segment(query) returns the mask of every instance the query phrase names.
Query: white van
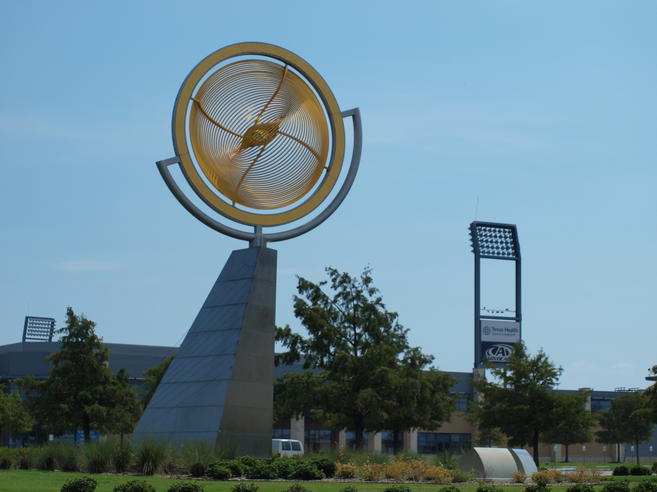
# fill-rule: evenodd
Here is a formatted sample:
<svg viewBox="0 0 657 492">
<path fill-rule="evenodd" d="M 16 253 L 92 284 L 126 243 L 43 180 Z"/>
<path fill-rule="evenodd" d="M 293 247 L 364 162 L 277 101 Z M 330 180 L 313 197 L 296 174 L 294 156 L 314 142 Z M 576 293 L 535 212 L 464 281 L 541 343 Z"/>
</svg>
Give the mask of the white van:
<svg viewBox="0 0 657 492">
<path fill-rule="evenodd" d="M 272 455 L 278 454 L 282 456 L 288 456 L 303 455 L 304 453 L 303 443 L 301 441 L 292 439 L 272 439 Z"/>
</svg>

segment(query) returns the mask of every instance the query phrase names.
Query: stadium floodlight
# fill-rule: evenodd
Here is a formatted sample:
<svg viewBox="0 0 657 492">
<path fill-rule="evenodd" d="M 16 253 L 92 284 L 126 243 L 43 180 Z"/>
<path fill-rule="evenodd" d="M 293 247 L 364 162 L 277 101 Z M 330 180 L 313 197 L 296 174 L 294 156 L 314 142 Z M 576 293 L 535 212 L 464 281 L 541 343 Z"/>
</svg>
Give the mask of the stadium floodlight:
<svg viewBox="0 0 657 492">
<path fill-rule="evenodd" d="M 24 326 L 22 341 L 25 342 L 31 341 L 42 342 L 52 342 L 55 325 L 55 319 L 51 318 L 26 316 Z"/>
<path fill-rule="evenodd" d="M 485 360 L 498 364 L 505 364 L 513 349 L 513 344 L 521 341 L 521 256 L 516 225 L 508 224 L 476 221 L 471 223 L 469 229 L 472 251 L 474 255 L 474 313 L 475 347 L 474 368 L 482 368 Z M 509 310 L 492 312 L 488 310 L 482 314 L 481 297 L 481 259 L 515 261 L 515 309 Z M 499 315 L 507 312 L 513 315 Z"/>
</svg>

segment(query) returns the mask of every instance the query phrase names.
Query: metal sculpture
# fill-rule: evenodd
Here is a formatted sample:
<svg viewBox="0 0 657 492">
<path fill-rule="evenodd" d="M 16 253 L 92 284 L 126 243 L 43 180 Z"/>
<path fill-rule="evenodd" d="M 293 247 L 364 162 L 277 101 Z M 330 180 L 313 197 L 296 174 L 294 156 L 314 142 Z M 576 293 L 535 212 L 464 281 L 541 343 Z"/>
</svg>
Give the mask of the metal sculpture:
<svg viewBox="0 0 657 492">
<path fill-rule="evenodd" d="M 175 156 L 157 163 L 158 169 L 171 192 L 185 208 L 204 224 L 228 236 L 249 241 L 249 248 L 233 252 L 200 311 L 135 430 L 135 438 L 162 438 L 176 442 L 204 440 L 237 454 L 270 455 L 273 406 L 275 285 L 276 281 L 276 253 L 265 244 L 295 237 L 317 227 L 337 209 L 350 189 L 358 169 L 362 135 L 359 109 L 341 111 L 327 83 L 304 59 L 281 47 L 262 43 L 240 43 L 220 49 L 202 60 L 187 76 L 177 96 L 173 112 L 172 127 Z M 220 221 L 203 212 L 179 187 L 169 168 L 177 163 L 191 188 L 210 209 L 223 217 Z M 345 140 L 344 117 L 353 119 L 353 146 L 350 167 L 344 172 Z M 339 190 L 329 197 L 340 177 L 345 176 Z"/>
</svg>

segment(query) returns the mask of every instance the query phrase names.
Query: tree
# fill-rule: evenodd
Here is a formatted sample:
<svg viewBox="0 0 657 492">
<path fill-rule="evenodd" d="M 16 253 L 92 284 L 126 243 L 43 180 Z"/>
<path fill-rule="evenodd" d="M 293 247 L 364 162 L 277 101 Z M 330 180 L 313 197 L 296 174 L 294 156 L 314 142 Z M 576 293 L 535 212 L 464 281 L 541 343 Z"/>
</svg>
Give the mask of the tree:
<svg viewBox="0 0 657 492">
<path fill-rule="evenodd" d="M 145 409 L 155 392 L 161 380 L 174 357 L 173 354 L 165 359 L 159 364 L 148 369 L 143 373 L 144 381 L 144 386 L 146 390 L 146 393 L 142 399 L 142 407 Z"/>
<path fill-rule="evenodd" d="M 362 447 L 364 431 L 399 430 L 420 426 L 433 429 L 449 416 L 451 401 L 447 395 L 453 382 L 450 376 L 429 368 L 432 358 L 409 346 L 407 339 L 407 331 L 398 323 L 398 314 L 387 310 L 367 268 L 357 277 L 327 267 L 328 279 L 317 284 L 299 277 L 297 288 L 299 295 L 294 297 L 294 312 L 308 333 L 307 337 L 292 332 L 289 326 L 277 329 L 275 338 L 289 350 L 277 357 L 277 364 L 284 363 L 290 364 L 303 360 L 305 373 L 287 375 L 275 385 L 276 412 L 279 417 L 297 414 L 314 415 L 333 428 L 346 428 L 354 432 L 356 448 Z"/>
<path fill-rule="evenodd" d="M 565 461 L 569 462 L 569 445 L 577 443 L 585 443 L 590 441 L 592 437 L 592 427 L 596 424 L 596 419 L 586 407 L 586 402 L 590 395 L 590 391 L 582 391 L 572 394 L 556 394 L 554 414 L 556 421 L 556 425 L 544 433 L 542 437 L 543 442 L 563 444 L 565 447 Z"/>
<path fill-rule="evenodd" d="M 26 378 L 21 383 L 40 422 L 57 435 L 66 432 L 75 432 L 79 429 L 83 430 L 85 442 L 89 441 L 92 428 L 102 431 L 107 431 L 112 427 L 116 412 L 117 405 L 126 403 L 116 401 L 116 380 L 108 366 L 108 350 L 95 332 L 95 323 L 83 316 L 77 316 L 70 306 L 67 310 L 67 319 L 66 326 L 58 331 L 62 334 L 60 351 L 50 355 L 47 359 L 53 364 L 47 380 L 39 381 L 33 378 Z"/>
<path fill-rule="evenodd" d="M 142 407 L 141 403 L 138 399 L 136 389 L 130 384 L 128 375 L 123 368 L 116 375 L 110 387 L 110 399 L 113 404 L 110 413 L 109 423 L 107 427 L 108 431 L 120 434 L 120 441 L 123 445 L 123 439 L 125 434 L 131 434 L 135 425 L 142 413 Z"/>
<path fill-rule="evenodd" d="M 473 416 L 479 427 L 486 429 L 500 428 L 509 438 L 509 443 L 515 446 L 532 445 L 534 462 L 539 465 L 538 447 L 540 435 L 548 430 L 556 424 L 554 413 L 556 399 L 553 390 L 558 380 L 562 370 L 556 367 L 541 350 L 533 358 L 528 354 L 524 342 L 517 343 L 505 367 L 488 367 L 496 380 L 476 379 L 472 383 L 481 395 L 481 401 L 475 402 L 472 407 Z"/>
<path fill-rule="evenodd" d="M 0 385 L 0 437 L 4 432 L 9 436 L 19 436 L 28 433 L 32 428 L 35 422 L 17 391 L 9 393 L 5 393 L 3 385 Z"/>
<path fill-rule="evenodd" d="M 600 422 L 602 430 L 596 433 L 599 442 L 630 442 L 634 444 L 636 453 L 636 461 L 639 465 L 639 444 L 650 439 L 652 430 L 652 412 L 646 397 L 640 393 L 628 393 L 617 397 L 612 400 L 610 409 L 603 414 Z"/>
</svg>

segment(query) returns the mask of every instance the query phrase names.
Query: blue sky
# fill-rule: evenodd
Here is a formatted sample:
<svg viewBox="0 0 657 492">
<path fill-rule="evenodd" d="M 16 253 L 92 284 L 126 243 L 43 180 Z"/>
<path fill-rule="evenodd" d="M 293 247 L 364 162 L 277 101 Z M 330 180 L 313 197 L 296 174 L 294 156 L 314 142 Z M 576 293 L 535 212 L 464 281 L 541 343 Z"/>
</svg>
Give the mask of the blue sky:
<svg viewBox="0 0 657 492">
<path fill-rule="evenodd" d="M 467 371 L 473 366 L 472 261 L 466 228 L 473 219 L 517 223 L 523 256 L 524 338 L 532 353 L 541 348 L 564 369 L 561 388 L 643 386 L 648 367 L 657 363 L 654 311 L 656 289 L 657 143 L 657 4 L 651 1 L 262 2 L 20 2 L 0 4 L 0 163 L 3 179 L 0 201 L 0 344 L 19 341 L 24 315 L 53 316 L 61 323 L 68 304 L 97 322 L 99 333 L 109 342 L 173 345 L 180 342 L 231 250 L 246 244 L 220 235 L 197 222 L 170 196 L 153 163 L 171 156 L 170 113 L 177 90 L 190 69 L 211 51 L 238 41 L 262 41 L 284 46 L 308 60 L 329 82 L 342 108 L 361 107 L 365 144 L 360 172 L 348 199 L 331 219 L 309 234 L 274 246 L 279 252 L 277 323 L 297 325 L 290 307 L 297 274 L 319 281 L 327 264 L 354 273 L 370 264 L 389 309 L 398 311 L 412 342 L 435 356 L 441 369 Z M 508 308 L 500 289 L 508 272 L 498 265 L 491 265 L 490 306 Z"/>
</svg>

